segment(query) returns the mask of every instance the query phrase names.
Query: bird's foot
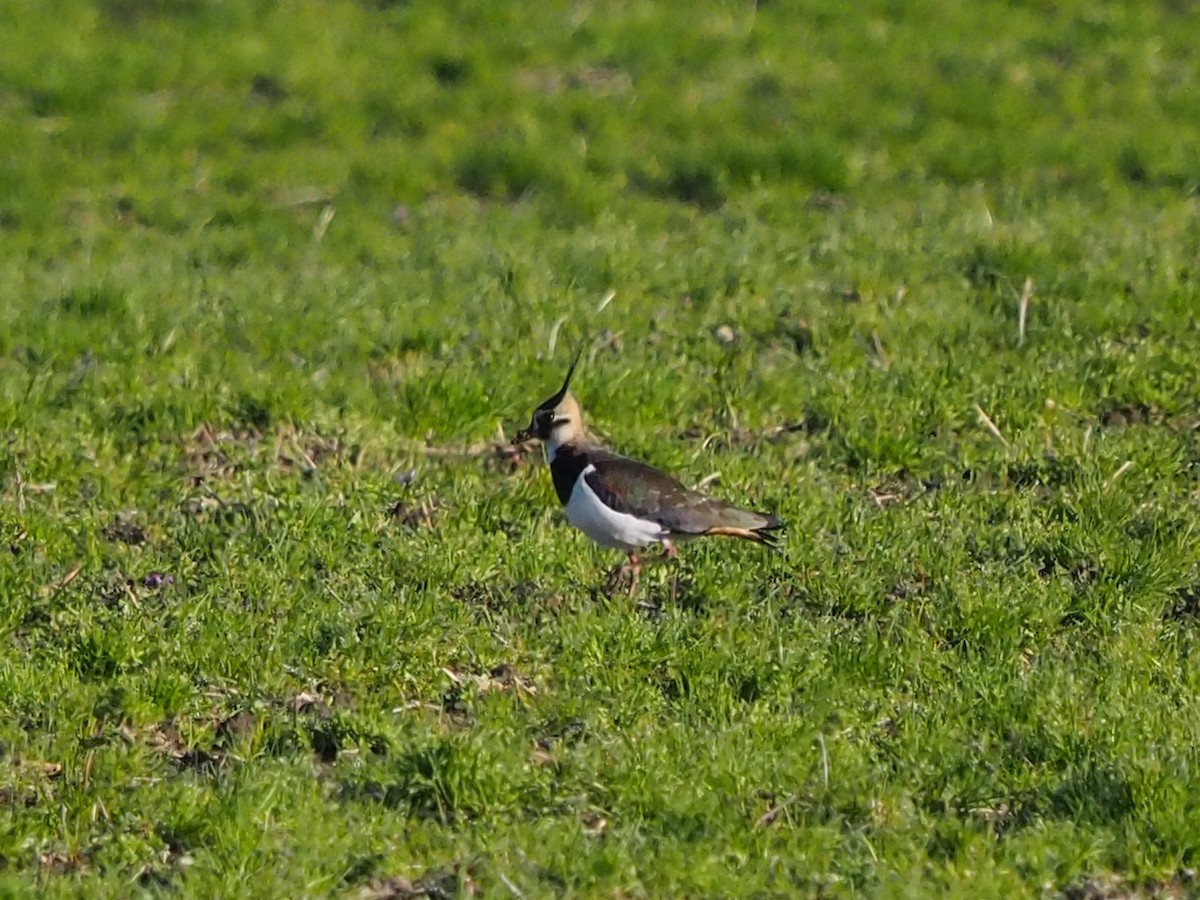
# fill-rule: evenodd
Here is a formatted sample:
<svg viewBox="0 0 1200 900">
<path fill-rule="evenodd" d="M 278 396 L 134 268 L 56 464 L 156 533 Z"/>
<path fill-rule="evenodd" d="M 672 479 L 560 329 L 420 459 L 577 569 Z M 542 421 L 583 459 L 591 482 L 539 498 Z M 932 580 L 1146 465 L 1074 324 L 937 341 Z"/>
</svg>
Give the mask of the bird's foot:
<svg viewBox="0 0 1200 900">
<path fill-rule="evenodd" d="M 606 590 L 611 595 L 623 588 L 627 596 L 632 596 L 636 589 L 640 576 L 641 564 L 636 554 L 630 554 L 628 562 L 618 566 L 610 571 L 606 579 Z"/>
<path fill-rule="evenodd" d="M 680 559 L 677 548 L 673 542 L 668 540 L 661 541 L 662 553 L 654 555 L 642 561 L 641 566 L 654 566 L 670 562 L 677 561 Z"/>
</svg>

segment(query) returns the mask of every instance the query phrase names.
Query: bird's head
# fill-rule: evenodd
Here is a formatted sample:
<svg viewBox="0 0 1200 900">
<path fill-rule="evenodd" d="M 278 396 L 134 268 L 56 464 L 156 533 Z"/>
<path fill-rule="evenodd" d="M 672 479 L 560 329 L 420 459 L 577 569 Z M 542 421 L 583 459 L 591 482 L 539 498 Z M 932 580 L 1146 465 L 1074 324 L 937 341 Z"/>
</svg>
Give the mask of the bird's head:
<svg viewBox="0 0 1200 900">
<path fill-rule="evenodd" d="M 545 442 L 552 447 L 568 443 L 584 434 L 581 410 L 578 403 L 569 391 L 570 382 L 579 361 L 580 354 L 577 354 L 560 389 L 553 395 L 541 403 L 534 411 L 529 425 L 516 434 L 511 443 L 517 444 L 536 439 Z"/>
</svg>

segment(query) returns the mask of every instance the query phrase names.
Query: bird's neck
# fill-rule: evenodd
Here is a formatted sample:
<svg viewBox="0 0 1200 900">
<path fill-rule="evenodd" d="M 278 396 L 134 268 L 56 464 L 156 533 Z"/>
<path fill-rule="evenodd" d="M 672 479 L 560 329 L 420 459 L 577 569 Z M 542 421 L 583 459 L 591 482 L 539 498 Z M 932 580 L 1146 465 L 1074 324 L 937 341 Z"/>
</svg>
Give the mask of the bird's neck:
<svg viewBox="0 0 1200 900">
<path fill-rule="evenodd" d="M 550 470 L 556 493 L 561 503 L 565 505 L 569 502 L 573 491 L 580 476 L 590 463 L 589 444 L 584 440 L 575 440 L 547 441 L 547 454 Z"/>
<path fill-rule="evenodd" d="M 577 442 L 575 435 L 561 437 L 556 434 L 552 434 L 546 443 L 547 459 L 552 465 L 563 447 L 574 447 Z"/>
<path fill-rule="evenodd" d="M 592 443 L 583 429 L 578 427 L 557 429 L 546 439 L 547 460 L 552 464 L 564 447 L 576 452 L 587 448 Z"/>
</svg>

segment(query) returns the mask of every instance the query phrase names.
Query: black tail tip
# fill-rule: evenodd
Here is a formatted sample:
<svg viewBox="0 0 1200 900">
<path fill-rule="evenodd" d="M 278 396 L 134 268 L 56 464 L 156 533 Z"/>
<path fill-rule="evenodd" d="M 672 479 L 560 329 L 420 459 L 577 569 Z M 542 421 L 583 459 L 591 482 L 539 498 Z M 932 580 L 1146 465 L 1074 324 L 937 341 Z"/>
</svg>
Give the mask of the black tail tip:
<svg viewBox="0 0 1200 900">
<path fill-rule="evenodd" d="M 785 523 L 781 520 L 775 517 L 768 517 L 767 523 L 757 528 L 753 529 L 754 534 L 762 544 L 772 549 L 779 549 L 782 535 L 774 532 L 785 530 Z"/>
</svg>

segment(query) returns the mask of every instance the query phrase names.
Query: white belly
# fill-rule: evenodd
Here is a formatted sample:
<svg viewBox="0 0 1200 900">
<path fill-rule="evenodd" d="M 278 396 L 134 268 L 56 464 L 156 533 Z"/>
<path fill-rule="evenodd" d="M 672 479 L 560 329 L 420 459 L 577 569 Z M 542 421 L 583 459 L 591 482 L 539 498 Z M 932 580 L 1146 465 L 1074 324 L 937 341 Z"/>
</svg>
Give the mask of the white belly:
<svg viewBox="0 0 1200 900">
<path fill-rule="evenodd" d="M 566 518 L 576 527 L 603 546 L 632 552 L 662 540 L 667 534 L 666 530 L 656 523 L 640 519 L 632 515 L 615 511 L 605 505 L 588 485 L 584 477 L 595 469 L 590 464 L 583 471 L 574 486 L 565 508 Z"/>
</svg>

